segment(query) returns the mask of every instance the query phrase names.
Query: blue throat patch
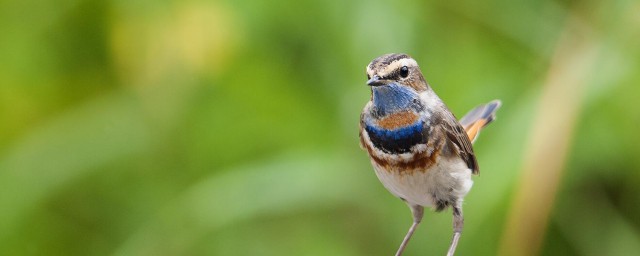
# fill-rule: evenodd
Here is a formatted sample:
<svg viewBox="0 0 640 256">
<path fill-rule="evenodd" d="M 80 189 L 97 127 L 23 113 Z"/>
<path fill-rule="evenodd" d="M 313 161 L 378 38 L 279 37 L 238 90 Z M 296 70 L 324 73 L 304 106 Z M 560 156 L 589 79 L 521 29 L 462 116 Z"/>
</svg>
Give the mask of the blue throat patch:
<svg viewBox="0 0 640 256">
<path fill-rule="evenodd" d="M 372 88 L 373 99 L 372 99 L 374 107 L 379 115 L 384 115 L 409 109 L 419 107 L 419 94 L 409 87 L 400 85 L 392 82 L 391 84 Z"/>
</svg>

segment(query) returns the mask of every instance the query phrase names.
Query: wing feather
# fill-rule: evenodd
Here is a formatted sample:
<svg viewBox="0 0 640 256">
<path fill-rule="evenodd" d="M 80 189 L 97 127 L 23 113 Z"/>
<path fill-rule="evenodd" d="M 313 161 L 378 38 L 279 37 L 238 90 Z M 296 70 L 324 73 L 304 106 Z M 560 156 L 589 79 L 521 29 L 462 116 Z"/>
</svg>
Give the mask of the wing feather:
<svg viewBox="0 0 640 256">
<path fill-rule="evenodd" d="M 479 174 L 479 167 L 472 146 L 471 142 L 467 134 L 463 128 L 454 116 L 448 111 L 444 111 L 445 113 L 442 117 L 442 129 L 444 133 L 450 142 L 454 144 L 457 148 L 458 154 L 465 162 L 470 169 L 471 169 L 473 174 Z"/>
</svg>

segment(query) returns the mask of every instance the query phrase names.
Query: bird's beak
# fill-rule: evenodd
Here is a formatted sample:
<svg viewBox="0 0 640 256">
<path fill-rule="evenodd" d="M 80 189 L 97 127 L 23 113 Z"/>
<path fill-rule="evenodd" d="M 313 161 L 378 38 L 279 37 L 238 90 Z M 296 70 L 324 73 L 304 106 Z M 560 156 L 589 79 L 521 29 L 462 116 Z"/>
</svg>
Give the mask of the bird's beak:
<svg viewBox="0 0 640 256">
<path fill-rule="evenodd" d="M 388 81 L 386 80 L 381 79 L 378 75 L 374 75 L 372 78 L 367 81 L 367 85 L 372 86 L 379 86 L 384 85 L 388 83 Z"/>
</svg>

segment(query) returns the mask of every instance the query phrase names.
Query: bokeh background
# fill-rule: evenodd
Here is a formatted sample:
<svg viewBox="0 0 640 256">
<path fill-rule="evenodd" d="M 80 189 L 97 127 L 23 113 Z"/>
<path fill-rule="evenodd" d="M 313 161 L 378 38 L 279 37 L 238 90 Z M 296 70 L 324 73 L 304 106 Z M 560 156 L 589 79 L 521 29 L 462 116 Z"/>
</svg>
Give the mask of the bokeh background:
<svg viewBox="0 0 640 256">
<path fill-rule="evenodd" d="M 305 1 L 267 0 L 203 1 L 0 0 L 0 255 L 393 255 L 412 220 L 408 208 L 378 183 L 365 152 L 358 147 L 358 115 L 370 96 L 365 83 L 365 65 L 376 56 L 391 52 L 405 52 L 416 58 L 431 85 L 459 117 L 472 107 L 496 98 L 504 102 L 497 121 L 486 129 L 474 146 L 482 170 L 464 204 L 466 223 L 458 255 L 635 255 L 640 252 L 640 85 L 640 2 L 633 0 L 591 1 L 504 1 Z M 437 214 L 430 211 L 407 249 L 406 255 L 444 255 L 451 236 L 451 211 Z"/>
</svg>

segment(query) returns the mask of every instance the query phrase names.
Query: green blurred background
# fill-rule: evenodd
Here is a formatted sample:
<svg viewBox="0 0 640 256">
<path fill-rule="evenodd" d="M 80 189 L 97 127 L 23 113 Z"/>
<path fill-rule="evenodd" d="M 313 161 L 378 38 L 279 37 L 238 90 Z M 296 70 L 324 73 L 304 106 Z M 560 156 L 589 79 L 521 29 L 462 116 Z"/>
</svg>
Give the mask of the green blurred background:
<svg viewBox="0 0 640 256">
<path fill-rule="evenodd" d="M 365 152 L 358 147 L 358 115 L 370 96 L 365 83 L 365 65 L 380 54 L 403 51 L 416 58 L 431 85 L 457 116 L 477 105 L 499 97 L 504 102 L 497 121 L 485 130 L 474 147 L 482 170 L 464 204 L 466 223 L 458 255 L 633 255 L 640 252 L 640 104 L 640 2 L 633 0 L 593 1 L 350 1 L 119 1 L 67 0 L 54 1 L 0 1 L 0 255 L 393 255 L 411 222 L 409 209 L 378 183 Z M 443 255 L 452 233 L 450 212 L 428 214 L 406 251 L 406 255 Z"/>
</svg>

